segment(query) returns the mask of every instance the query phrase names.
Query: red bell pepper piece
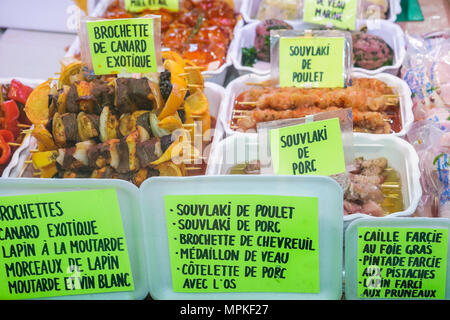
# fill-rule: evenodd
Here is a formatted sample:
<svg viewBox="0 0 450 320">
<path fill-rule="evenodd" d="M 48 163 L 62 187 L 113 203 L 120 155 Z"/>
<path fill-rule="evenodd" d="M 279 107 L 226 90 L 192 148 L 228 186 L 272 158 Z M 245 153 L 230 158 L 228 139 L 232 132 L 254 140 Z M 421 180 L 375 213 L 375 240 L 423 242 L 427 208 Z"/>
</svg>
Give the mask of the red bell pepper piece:
<svg viewBox="0 0 450 320">
<path fill-rule="evenodd" d="M 10 89 L 8 93 L 8 98 L 19 102 L 23 104 L 25 104 L 29 96 L 33 90 L 34 89 L 30 87 L 23 84 L 17 80 L 13 79 L 11 83 Z"/>
<path fill-rule="evenodd" d="M 3 136 L 0 135 L 0 153 L 1 151 L 0 160 L 0 165 L 2 165 L 6 163 L 9 159 L 11 154 L 11 149 L 7 142 L 4 140 Z"/>
<path fill-rule="evenodd" d="M 14 100 L 7 100 L 2 103 L 2 110 L 4 117 L 4 121 L 6 122 L 10 122 L 19 118 L 20 114 L 19 108 Z"/>
<path fill-rule="evenodd" d="M 20 129 L 18 126 L 18 120 L 20 113 L 19 109 L 15 101 L 13 100 L 9 100 L 2 103 L 2 112 L 3 116 L 1 120 L 1 126 L 2 128 L 10 131 L 14 134 L 14 138 L 16 139 L 20 133 Z"/>
<path fill-rule="evenodd" d="M 14 134 L 10 131 L 5 129 L 1 129 L 0 131 L 0 135 L 4 140 L 6 143 L 13 142 L 15 141 L 14 136 Z"/>
</svg>

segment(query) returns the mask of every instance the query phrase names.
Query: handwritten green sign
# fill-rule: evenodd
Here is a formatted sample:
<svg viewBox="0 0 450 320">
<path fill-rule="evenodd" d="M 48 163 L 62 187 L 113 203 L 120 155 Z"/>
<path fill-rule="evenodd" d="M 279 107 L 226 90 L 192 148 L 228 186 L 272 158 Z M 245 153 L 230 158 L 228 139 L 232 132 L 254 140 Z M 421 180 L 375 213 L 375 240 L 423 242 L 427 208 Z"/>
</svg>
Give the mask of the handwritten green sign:
<svg viewBox="0 0 450 320">
<path fill-rule="evenodd" d="M 345 172 L 345 160 L 340 125 L 338 117 L 325 120 L 274 129 L 269 130 L 270 149 L 272 160 L 272 166 L 275 174 L 284 175 L 323 175 L 327 176 Z"/>
<path fill-rule="evenodd" d="M 356 20 L 358 4 L 358 0 L 304 0 L 303 19 L 306 22 L 324 25 L 336 28 L 348 30 L 355 30 L 356 26 Z"/>
<path fill-rule="evenodd" d="M 169 244 L 173 288 L 175 292 L 300 292 L 319 293 L 318 198 L 264 195 L 168 195 L 164 197 Z"/>
<path fill-rule="evenodd" d="M 344 87 L 345 81 L 344 56 L 345 38 L 341 37 L 332 38 L 318 37 L 297 37 L 293 38 L 287 37 L 281 37 L 279 47 L 279 81 L 280 87 Z"/>
<path fill-rule="evenodd" d="M 362 298 L 389 299 L 445 299 L 448 240 L 448 229 L 376 227 L 359 227 L 358 232 L 358 260 L 357 265 L 358 297 Z"/>
<path fill-rule="evenodd" d="M 179 11 L 179 0 L 125 0 L 125 10 L 129 12 L 140 12 L 146 9 L 154 10 L 165 9 L 172 11 Z"/>
<path fill-rule="evenodd" d="M 95 190 L 0 197 L 0 299 L 25 299 L 124 291 L 133 291 L 134 287 L 127 247 L 116 193 L 115 189 Z"/>
<path fill-rule="evenodd" d="M 157 72 L 157 66 L 154 41 L 153 19 L 149 18 L 139 18 L 135 19 L 114 19 L 94 21 L 90 21 L 86 23 L 89 41 L 89 45 L 93 69 L 96 75 L 127 73 L 140 73 Z"/>
</svg>

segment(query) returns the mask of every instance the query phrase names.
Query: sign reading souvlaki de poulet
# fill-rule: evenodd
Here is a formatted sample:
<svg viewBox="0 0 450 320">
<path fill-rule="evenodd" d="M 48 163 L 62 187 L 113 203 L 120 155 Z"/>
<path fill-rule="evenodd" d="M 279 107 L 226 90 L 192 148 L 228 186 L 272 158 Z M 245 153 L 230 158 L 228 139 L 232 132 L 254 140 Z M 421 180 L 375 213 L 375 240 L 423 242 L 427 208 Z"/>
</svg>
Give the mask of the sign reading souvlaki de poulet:
<svg viewBox="0 0 450 320">
<path fill-rule="evenodd" d="M 130 73 L 143 73 L 158 72 L 158 68 L 161 64 L 160 35 L 160 16 L 147 15 L 139 18 L 121 19 L 102 19 L 86 18 L 80 26 L 80 45 L 83 62 L 93 70 L 94 74 L 99 75 Z"/>
<path fill-rule="evenodd" d="M 351 36 L 349 32 L 334 30 L 276 30 L 271 32 L 272 51 L 271 58 L 271 69 L 272 79 L 277 80 L 280 87 L 324 88 L 346 87 L 349 77 L 349 71 L 351 68 Z"/>
<path fill-rule="evenodd" d="M 134 291 L 134 285 L 118 200 L 115 189 L 77 191 L 0 197 L 0 299 L 21 299 L 44 298 L 99 293 Z"/>
</svg>

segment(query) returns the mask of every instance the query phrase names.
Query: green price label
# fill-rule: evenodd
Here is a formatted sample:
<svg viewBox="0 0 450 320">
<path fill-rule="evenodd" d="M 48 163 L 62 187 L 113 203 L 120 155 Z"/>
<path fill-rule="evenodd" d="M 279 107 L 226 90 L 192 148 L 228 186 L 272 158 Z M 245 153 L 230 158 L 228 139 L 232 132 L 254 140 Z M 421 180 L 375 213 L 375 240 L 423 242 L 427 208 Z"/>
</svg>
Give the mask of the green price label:
<svg viewBox="0 0 450 320">
<path fill-rule="evenodd" d="M 336 28 L 348 30 L 355 30 L 356 26 L 356 20 L 358 1 L 356 0 L 304 0 L 303 19 L 306 22 L 324 25 Z"/>
<path fill-rule="evenodd" d="M 318 293 L 320 289 L 319 280 L 318 199 L 310 197 L 276 196 L 270 195 L 168 195 L 164 197 L 169 243 L 169 249 L 174 292 L 293 292 Z"/>
<path fill-rule="evenodd" d="M 270 148 L 274 173 L 280 175 L 322 175 L 327 176 L 342 173 L 346 171 L 344 153 L 340 125 L 338 117 L 330 119 L 269 130 Z"/>
<path fill-rule="evenodd" d="M 0 197 L 0 299 L 25 299 L 125 291 L 134 291 L 134 287 L 127 247 L 116 193 L 115 189 L 95 190 Z"/>
<path fill-rule="evenodd" d="M 176 12 L 179 11 L 179 0 L 125 0 L 125 10 L 129 12 L 140 12 L 146 9 L 154 10 L 165 9 Z"/>
<path fill-rule="evenodd" d="M 363 298 L 398 299 L 445 299 L 448 240 L 448 229 L 376 227 L 359 227 L 358 232 L 358 260 L 357 265 L 358 297 Z"/>
<path fill-rule="evenodd" d="M 96 75 L 127 73 L 140 73 L 157 72 L 157 66 L 154 41 L 153 19 L 149 18 L 140 18 L 136 19 L 115 19 L 95 21 L 90 21 L 86 23 L 89 40 L 89 45 L 93 68 Z"/>
<path fill-rule="evenodd" d="M 279 81 L 280 87 L 316 87 L 320 88 L 327 87 L 344 87 L 345 82 L 344 69 L 345 62 L 344 58 L 345 38 L 341 37 L 333 38 L 313 37 L 307 37 L 285 38 L 281 37 L 279 47 Z"/>
</svg>

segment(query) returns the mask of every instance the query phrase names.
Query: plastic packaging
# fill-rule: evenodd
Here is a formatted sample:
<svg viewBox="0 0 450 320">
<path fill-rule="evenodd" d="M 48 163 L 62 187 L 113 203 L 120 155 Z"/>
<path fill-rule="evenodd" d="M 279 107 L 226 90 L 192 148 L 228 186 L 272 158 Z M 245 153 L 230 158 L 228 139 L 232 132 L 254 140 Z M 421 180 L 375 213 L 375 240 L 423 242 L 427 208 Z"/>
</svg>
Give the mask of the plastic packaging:
<svg viewBox="0 0 450 320">
<path fill-rule="evenodd" d="M 413 95 L 413 111 L 415 120 L 431 119 L 440 122 L 445 121 L 450 115 L 448 108 L 450 105 L 450 32 L 437 32 L 423 37 L 410 35 L 406 35 L 406 43 L 407 47 L 406 56 L 401 71 L 402 78 L 408 83 Z"/>
<path fill-rule="evenodd" d="M 414 147 L 420 159 L 419 165 L 421 174 L 420 181 L 424 192 L 417 209 L 417 215 L 425 217 L 443 217 L 450 218 L 450 187 L 449 183 L 450 149 L 450 133 L 447 120 L 447 127 L 431 120 L 422 120 L 414 123 L 407 133 L 406 138 Z"/>
<path fill-rule="evenodd" d="M 398 25 L 386 20 L 373 21 L 369 20 L 357 21 L 357 30 L 361 30 L 363 27 L 367 27 L 367 34 L 379 37 L 385 41 L 392 49 L 394 55 L 392 65 L 386 65 L 373 70 L 369 70 L 357 67 L 353 67 L 353 71 L 362 72 L 372 75 L 383 72 L 390 73 L 396 75 L 400 69 L 405 56 L 405 45 L 404 34 L 402 30 Z M 240 76 L 249 73 L 253 73 L 261 75 L 270 73 L 270 63 L 257 59 L 252 66 L 247 66 L 242 64 L 242 48 L 252 48 L 255 44 L 255 34 L 256 28 L 259 22 L 257 21 L 248 24 L 238 30 L 235 36 L 235 41 L 236 45 L 231 53 L 231 59 L 235 68 L 238 70 Z M 322 26 L 310 24 L 300 21 L 289 22 L 294 30 L 315 29 L 321 28 Z"/>
<path fill-rule="evenodd" d="M 271 71 L 271 80 L 279 84 L 280 74 L 280 69 L 279 71 L 280 63 L 279 57 L 280 51 L 280 44 L 281 38 L 297 38 L 301 37 L 310 38 L 320 38 L 325 39 L 344 38 L 343 67 L 343 72 L 344 85 L 347 84 L 349 79 L 352 65 L 352 54 L 351 50 L 352 46 L 351 34 L 349 32 L 337 30 L 317 30 L 313 29 L 311 30 L 273 30 L 270 32 L 271 54 L 271 59 L 270 57 L 271 65 L 270 69 Z M 309 85 L 313 87 L 317 86 L 312 82 L 304 82 L 305 88 Z M 309 72 L 303 72 L 306 74 Z M 297 71 L 298 68 L 294 69 Z"/>
</svg>

